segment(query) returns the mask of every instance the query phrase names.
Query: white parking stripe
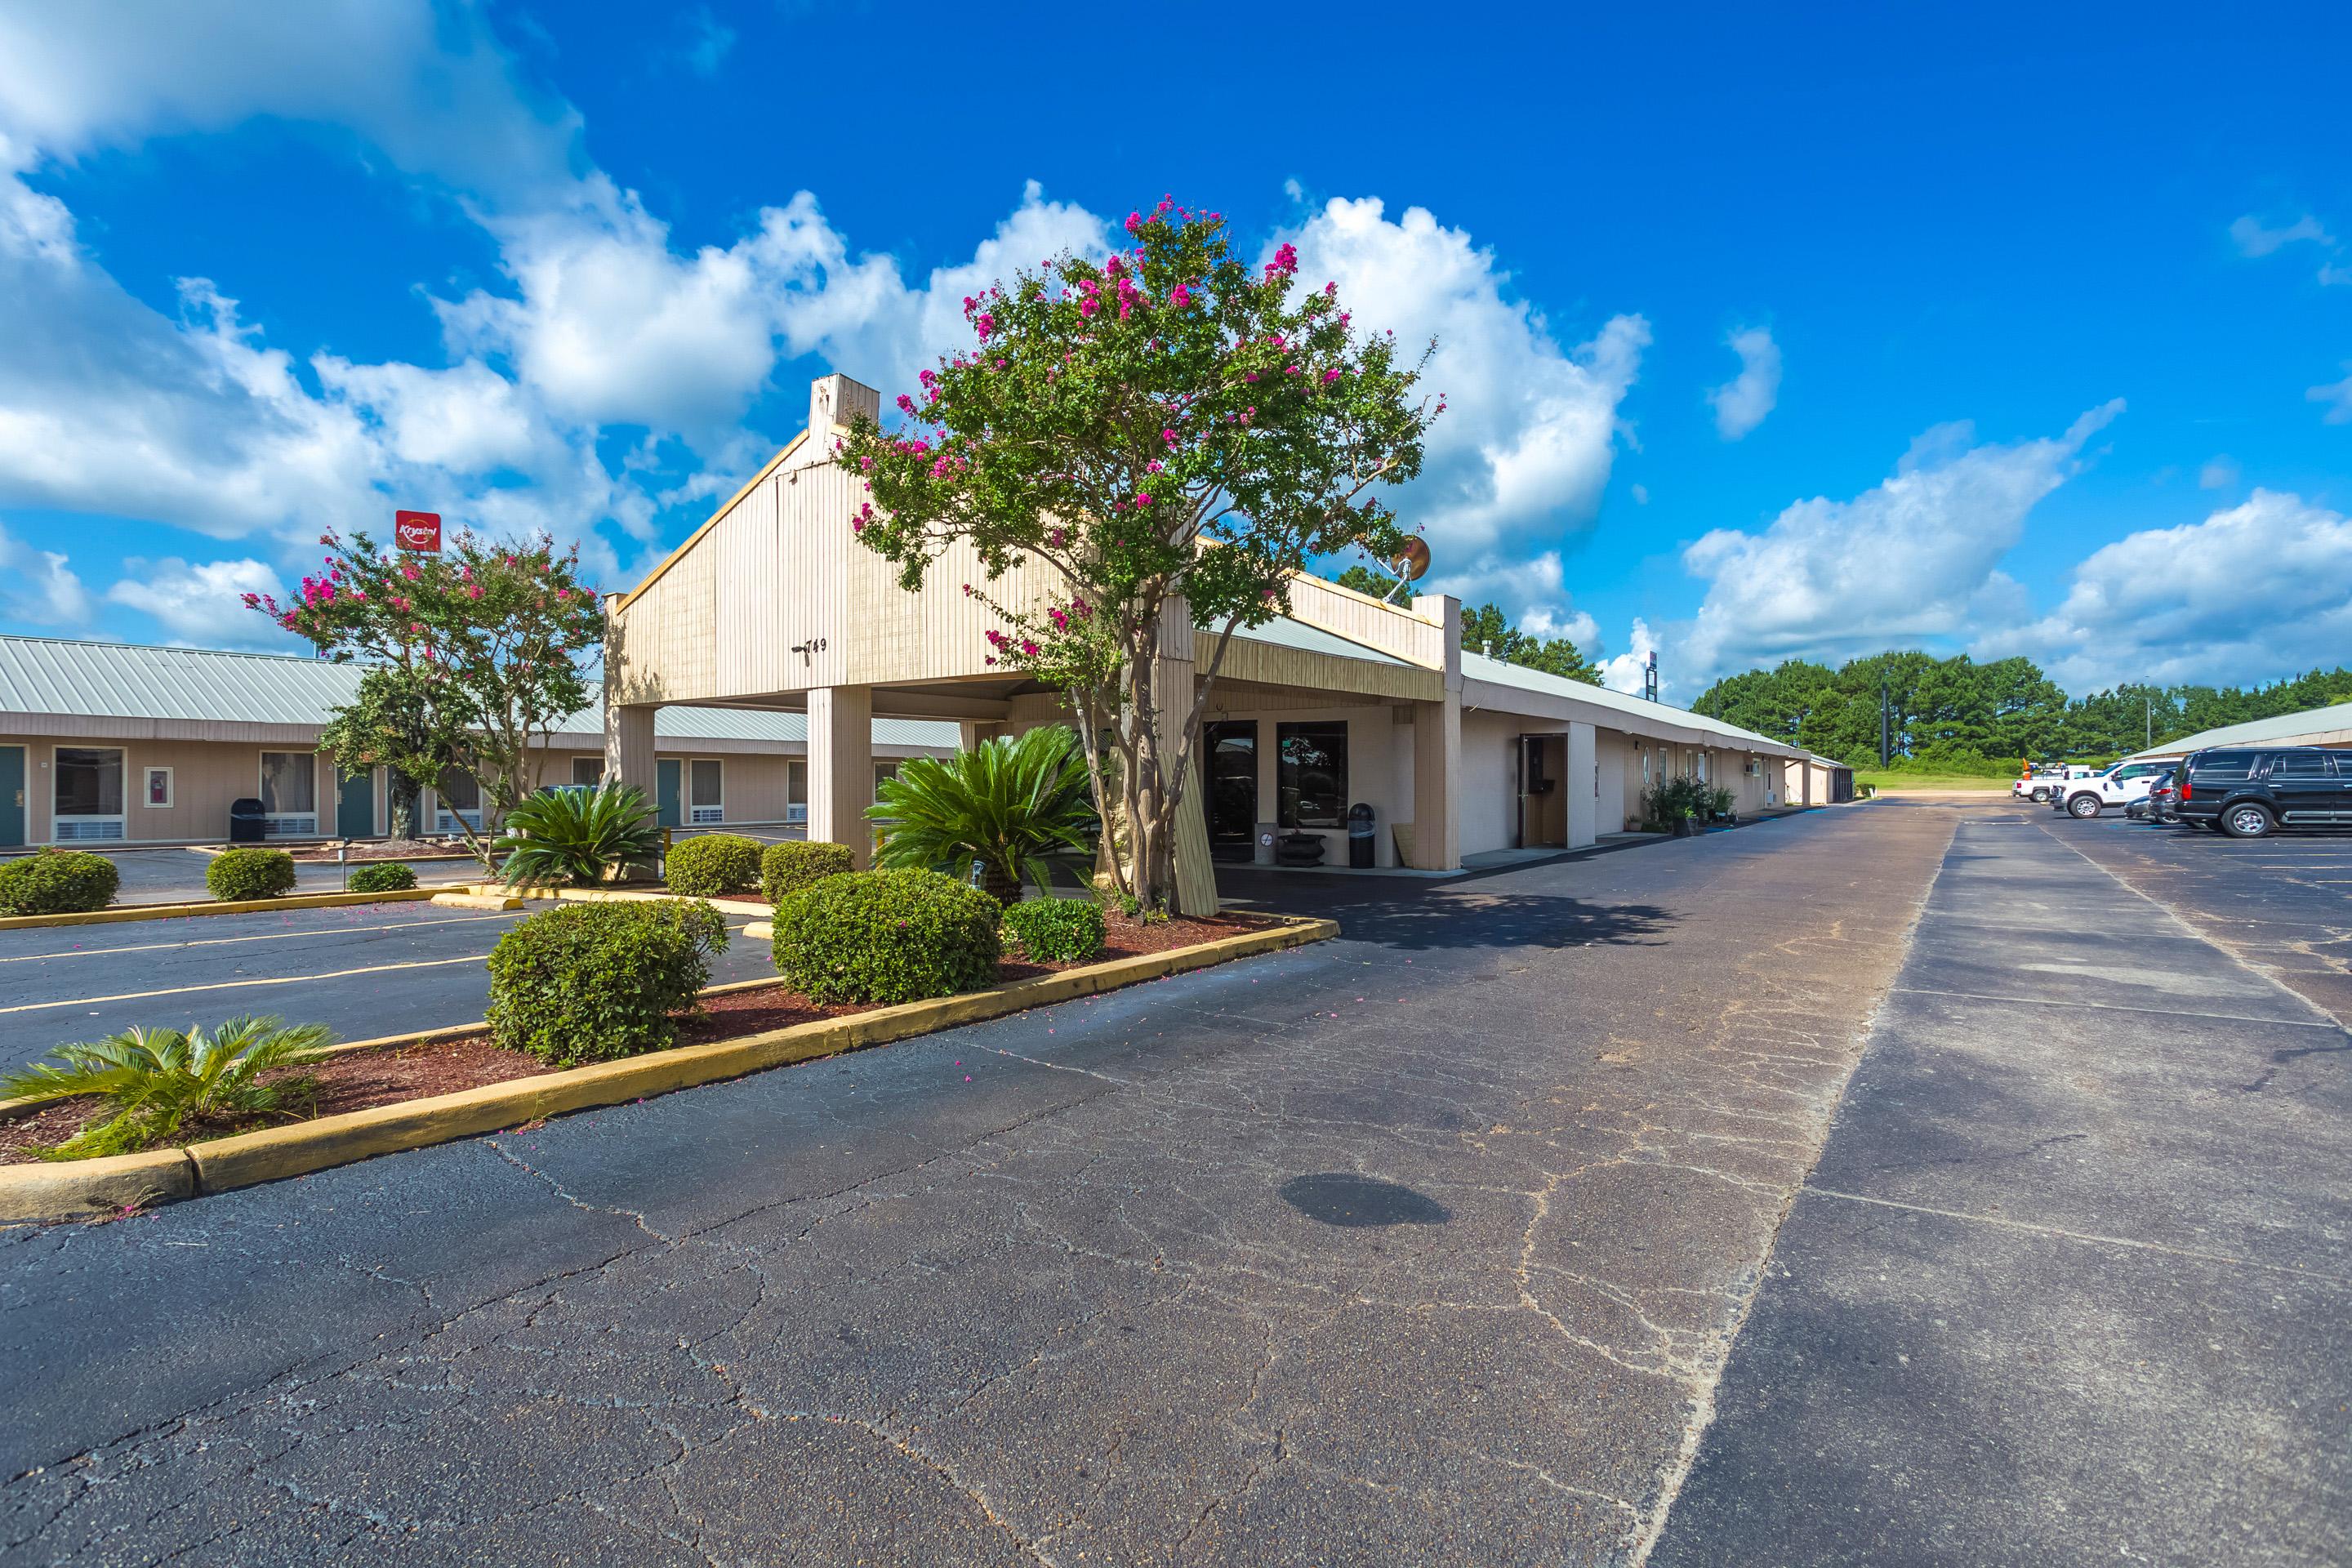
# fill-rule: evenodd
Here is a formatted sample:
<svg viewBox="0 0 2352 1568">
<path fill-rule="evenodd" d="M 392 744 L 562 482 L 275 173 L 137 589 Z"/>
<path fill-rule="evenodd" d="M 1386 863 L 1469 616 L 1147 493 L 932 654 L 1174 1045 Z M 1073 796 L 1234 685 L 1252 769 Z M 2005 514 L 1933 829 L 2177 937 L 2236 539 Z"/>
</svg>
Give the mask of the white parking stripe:
<svg viewBox="0 0 2352 1568">
<path fill-rule="evenodd" d="M 0 963 L 41 961 L 49 959 L 101 956 L 250 942 L 312 938 L 329 938 L 369 931 L 411 931 L 447 925 L 504 921 L 511 917 L 505 915 L 485 915 L 429 920 L 371 926 L 322 927 L 313 930 L 268 933 L 229 938 L 197 939 L 101 949 L 72 949 L 57 952 L 0 957 Z"/>
<path fill-rule="evenodd" d="M 15 1014 L 242 988 L 298 984 L 364 974 L 465 963 L 480 966 L 486 963 L 486 954 L 477 953 L 455 958 L 404 962 L 318 973 L 277 977 L 261 977 L 142 992 L 73 998 L 0 1008 L 0 1015 Z"/>
</svg>

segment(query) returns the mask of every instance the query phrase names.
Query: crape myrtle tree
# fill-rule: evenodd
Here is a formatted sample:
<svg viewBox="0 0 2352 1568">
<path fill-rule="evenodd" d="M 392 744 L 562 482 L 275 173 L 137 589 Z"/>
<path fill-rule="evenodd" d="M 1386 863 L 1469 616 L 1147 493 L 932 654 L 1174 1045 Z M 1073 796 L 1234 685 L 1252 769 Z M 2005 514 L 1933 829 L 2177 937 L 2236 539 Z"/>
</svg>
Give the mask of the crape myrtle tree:
<svg viewBox="0 0 2352 1568">
<path fill-rule="evenodd" d="M 385 764 L 420 786 L 441 790 L 454 772 L 478 781 L 483 806 L 479 829 L 457 818 L 467 847 L 489 867 L 498 822 L 539 787 L 549 737 L 557 722 L 590 705 L 592 691 L 584 670 L 600 650 L 604 627 L 598 595 L 580 580 L 577 547 L 560 552 L 549 536 L 505 545 L 459 532 L 444 553 L 423 555 L 381 550 L 364 531 L 345 539 L 331 531 L 320 537 L 327 551 L 319 574 L 305 577 L 292 603 L 249 593 L 242 600 L 335 661 L 368 664 L 357 701 L 337 710 L 329 731 L 342 767 Z"/>
<path fill-rule="evenodd" d="M 968 543 L 984 577 L 961 586 L 998 616 L 986 660 L 1067 692 L 1104 822 L 1125 826 L 1109 860 L 1120 891 L 1148 907 L 1174 905 L 1174 829 L 1205 706 L 1234 634 L 1287 613 L 1292 580 L 1311 560 L 1352 548 L 1391 560 L 1405 539 L 1392 511 L 1372 490 L 1418 475 L 1425 430 L 1444 403 L 1415 392 L 1426 354 L 1402 360 L 1393 334 L 1355 329 L 1332 284 L 1300 290 L 1291 245 L 1255 270 L 1234 255 L 1223 219 L 1162 202 L 1127 219 L 1128 244 L 1099 260 L 1066 253 L 963 302 L 975 342 L 919 374 L 920 396 L 898 395 L 904 423 L 889 430 L 861 416 L 835 457 L 869 492 L 851 524 L 866 545 L 897 565 L 902 588 L 916 591 L 944 551 Z M 1193 690 L 1155 690 L 1152 668 L 1171 618 L 1188 615 L 1198 628 Z"/>
</svg>

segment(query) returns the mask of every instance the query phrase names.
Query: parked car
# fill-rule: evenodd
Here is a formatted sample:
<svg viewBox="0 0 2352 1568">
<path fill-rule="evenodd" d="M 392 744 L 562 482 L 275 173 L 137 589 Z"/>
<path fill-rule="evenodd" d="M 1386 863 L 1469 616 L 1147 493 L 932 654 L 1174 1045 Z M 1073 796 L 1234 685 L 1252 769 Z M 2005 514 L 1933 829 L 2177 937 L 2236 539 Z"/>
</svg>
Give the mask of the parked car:
<svg viewBox="0 0 2352 1568">
<path fill-rule="evenodd" d="M 2179 790 L 2178 778 L 2179 764 L 2175 763 L 2153 784 L 2147 795 L 2141 799 L 2126 805 L 2126 815 L 2128 819 L 2143 820 L 2160 825 L 2178 825 L 2179 820 L 2176 808 Z"/>
<path fill-rule="evenodd" d="M 2061 796 L 2066 781 L 2078 777 L 2088 777 L 2099 770 L 2083 765 L 2044 764 L 2032 767 L 2017 780 L 2011 782 L 2012 799 L 2030 800 L 2037 804 L 2053 801 Z"/>
<path fill-rule="evenodd" d="M 2127 807 L 2131 803 L 2143 800 L 2159 779 L 2168 776 L 2177 764 L 2170 760 L 2120 763 L 2084 779 L 2070 779 L 2063 785 L 2063 794 L 2051 804 L 2079 818 L 2095 817 L 2108 806 Z"/>
<path fill-rule="evenodd" d="M 2177 811 L 2182 821 L 2205 826 L 2232 837 L 2263 837 L 2285 826 L 2352 826 L 2352 759 L 2324 747 L 2219 748 L 2193 753 L 2182 764 Z"/>
</svg>

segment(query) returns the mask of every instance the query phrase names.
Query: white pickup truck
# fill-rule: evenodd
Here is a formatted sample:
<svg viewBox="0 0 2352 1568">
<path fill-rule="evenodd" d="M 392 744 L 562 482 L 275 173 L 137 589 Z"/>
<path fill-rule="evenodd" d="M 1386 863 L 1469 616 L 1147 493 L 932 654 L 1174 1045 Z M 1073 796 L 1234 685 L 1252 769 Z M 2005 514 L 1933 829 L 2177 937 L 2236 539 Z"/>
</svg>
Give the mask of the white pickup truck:
<svg viewBox="0 0 2352 1568">
<path fill-rule="evenodd" d="M 2077 818 L 2095 818 L 2105 807 L 2124 807 L 2145 798 L 2157 782 L 2175 771 L 2178 760 L 2124 762 L 2084 778 L 2068 778 L 2050 803 Z"/>
<path fill-rule="evenodd" d="M 2012 782 L 2011 791 L 2012 798 L 2038 803 L 2053 802 L 2062 797 L 2068 784 L 2072 781 L 2095 777 L 2100 770 L 2084 765 L 2070 765 L 2062 767 L 2054 766 L 2021 776 Z"/>
</svg>

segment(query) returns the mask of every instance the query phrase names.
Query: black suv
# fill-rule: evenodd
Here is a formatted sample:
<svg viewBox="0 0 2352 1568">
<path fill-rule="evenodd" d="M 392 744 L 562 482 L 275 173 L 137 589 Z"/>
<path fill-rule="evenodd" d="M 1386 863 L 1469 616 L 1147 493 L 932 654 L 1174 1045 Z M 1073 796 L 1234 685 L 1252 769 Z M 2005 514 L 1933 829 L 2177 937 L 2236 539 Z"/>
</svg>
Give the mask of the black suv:
<svg viewBox="0 0 2352 1568">
<path fill-rule="evenodd" d="M 2246 747 L 2209 750 L 2193 753 L 2183 763 L 2175 810 L 2182 822 L 2201 825 L 2235 837 L 2263 837 L 2282 826 L 2352 826 L 2352 754 L 2315 747 Z"/>
</svg>

